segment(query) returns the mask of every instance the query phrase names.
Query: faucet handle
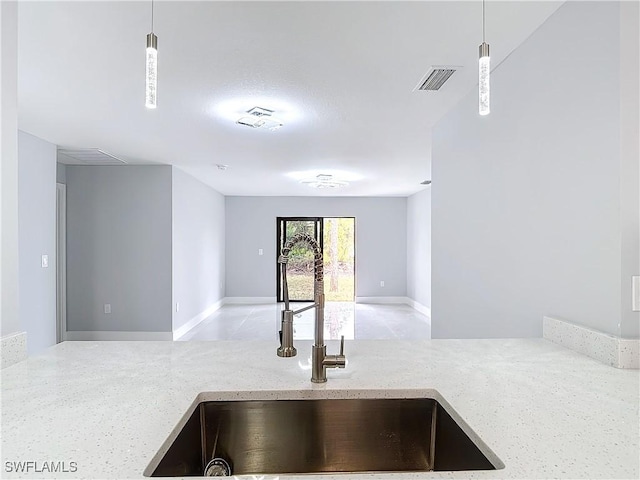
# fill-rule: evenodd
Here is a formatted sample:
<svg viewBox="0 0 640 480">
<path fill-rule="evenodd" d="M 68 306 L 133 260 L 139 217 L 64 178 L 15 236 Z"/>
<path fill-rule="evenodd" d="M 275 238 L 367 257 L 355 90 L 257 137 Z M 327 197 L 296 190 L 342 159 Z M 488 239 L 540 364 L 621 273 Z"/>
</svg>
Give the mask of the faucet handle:
<svg viewBox="0 0 640 480">
<path fill-rule="evenodd" d="M 333 366 L 340 368 L 345 368 L 346 364 L 346 358 L 344 355 L 344 335 L 341 336 L 339 355 L 333 356 L 335 359 L 335 365 Z"/>
<path fill-rule="evenodd" d="M 341 336 L 340 347 L 340 353 L 336 355 L 326 355 L 326 346 L 318 347 L 314 345 L 312 353 L 320 355 L 319 359 L 319 363 L 323 368 L 345 368 L 346 364 L 346 359 L 344 355 L 344 336 Z"/>
</svg>

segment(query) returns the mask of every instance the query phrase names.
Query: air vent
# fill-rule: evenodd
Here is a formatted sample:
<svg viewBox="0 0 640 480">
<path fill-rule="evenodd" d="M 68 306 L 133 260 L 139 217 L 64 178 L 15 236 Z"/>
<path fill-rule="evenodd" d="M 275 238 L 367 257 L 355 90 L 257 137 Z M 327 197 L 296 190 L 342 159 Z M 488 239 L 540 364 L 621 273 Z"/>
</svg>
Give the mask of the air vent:
<svg viewBox="0 0 640 480">
<path fill-rule="evenodd" d="M 460 67 L 436 67 L 434 66 L 420 81 L 414 90 L 431 91 L 438 91 L 444 84 Z"/>
<path fill-rule="evenodd" d="M 89 148 L 85 149 L 58 149 L 58 162 L 73 165 L 127 165 L 125 161 L 97 148 Z M 60 158 L 61 155 L 67 158 Z"/>
</svg>

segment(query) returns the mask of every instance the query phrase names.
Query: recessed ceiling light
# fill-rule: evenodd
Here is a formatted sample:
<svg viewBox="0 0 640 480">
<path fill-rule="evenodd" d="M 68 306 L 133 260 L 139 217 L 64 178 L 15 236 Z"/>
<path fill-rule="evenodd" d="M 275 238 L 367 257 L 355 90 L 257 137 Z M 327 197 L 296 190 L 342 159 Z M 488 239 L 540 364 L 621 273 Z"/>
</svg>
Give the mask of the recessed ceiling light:
<svg viewBox="0 0 640 480">
<path fill-rule="evenodd" d="M 345 181 L 336 179 L 331 175 L 327 174 L 318 174 L 314 179 L 304 180 L 300 181 L 301 184 L 305 184 L 311 187 L 320 188 L 337 188 L 349 185 L 349 183 Z"/>
</svg>

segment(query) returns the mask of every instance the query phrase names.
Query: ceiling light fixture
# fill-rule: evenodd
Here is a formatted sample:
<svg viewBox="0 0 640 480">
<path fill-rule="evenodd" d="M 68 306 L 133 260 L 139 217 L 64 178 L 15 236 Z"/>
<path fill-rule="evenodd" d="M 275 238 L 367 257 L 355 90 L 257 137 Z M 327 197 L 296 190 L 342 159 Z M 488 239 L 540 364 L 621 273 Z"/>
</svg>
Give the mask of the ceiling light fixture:
<svg viewBox="0 0 640 480">
<path fill-rule="evenodd" d="M 489 45 L 485 41 L 485 0 L 482 0 L 482 21 L 483 41 L 479 48 L 479 115 L 488 115 L 490 112 L 490 64 Z"/>
<path fill-rule="evenodd" d="M 307 185 L 311 187 L 320 188 L 337 188 L 349 185 L 349 183 L 345 181 L 336 179 L 333 178 L 333 175 L 325 174 L 318 174 L 314 179 L 304 180 L 300 181 L 301 184 Z"/>
<path fill-rule="evenodd" d="M 224 164 L 216 164 L 216 166 L 218 169 L 219 170 L 224 171 L 228 169 L 228 165 Z"/>
<path fill-rule="evenodd" d="M 155 109 L 157 105 L 157 36 L 153 33 L 154 5 L 154 1 L 151 0 L 151 32 L 146 37 L 146 78 L 145 101 L 145 106 L 151 109 Z"/>
<path fill-rule="evenodd" d="M 253 128 L 262 128 L 274 131 L 282 127 L 284 123 L 272 116 L 275 111 L 264 108 L 255 106 L 246 112 L 250 116 L 243 116 L 236 121 L 237 124 L 247 126 Z"/>
<path fill-rule="evenodd" d="M 365 178 L 362 174 L 347 170 L 339 170 L 331 168 L 325 168 L 321 169 L 313 169 L 301 171 L 292 171 L 285 174 L 288 177 L 298 182 L 305 181 L 312 181 L 316 180 L 318 175 L 330 175 L 334 178 L 350 183 L 361 181 Z M 336 161 L 333 159 L 328 159 L 327 162 L 331 162 Z"/>
</svg>

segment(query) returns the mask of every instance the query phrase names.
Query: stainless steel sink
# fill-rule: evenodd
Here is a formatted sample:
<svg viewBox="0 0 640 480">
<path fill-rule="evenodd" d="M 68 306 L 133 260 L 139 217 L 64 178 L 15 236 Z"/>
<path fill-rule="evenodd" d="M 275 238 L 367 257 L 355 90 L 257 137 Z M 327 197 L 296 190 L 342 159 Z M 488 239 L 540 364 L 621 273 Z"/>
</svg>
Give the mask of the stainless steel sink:
<svg viewBox="0 0 640 480">
<path fill-rule="evenodd" d="M 479 439 L 474 442 L 453 419 L 441 404 L 430 398 L 406 399 L 347 399 L 236 401 L 213 401 L 199 403 L 173 441 L 168 440 L 144 473 L 148 476 L 203 476 L 208 462 L 214 458 L 221 458 L 230 464 L 233 475 L 256 474 L 429 471 L 484 470 L 503 468 L 500 462 Z M 494 460 L 489 460 L 476 443 Z"/>
</svg>

